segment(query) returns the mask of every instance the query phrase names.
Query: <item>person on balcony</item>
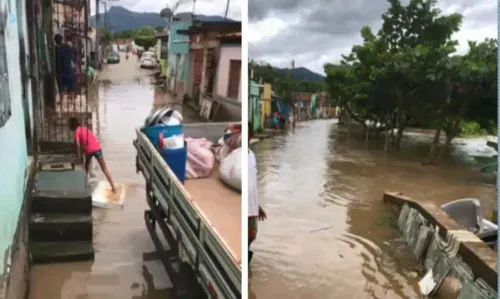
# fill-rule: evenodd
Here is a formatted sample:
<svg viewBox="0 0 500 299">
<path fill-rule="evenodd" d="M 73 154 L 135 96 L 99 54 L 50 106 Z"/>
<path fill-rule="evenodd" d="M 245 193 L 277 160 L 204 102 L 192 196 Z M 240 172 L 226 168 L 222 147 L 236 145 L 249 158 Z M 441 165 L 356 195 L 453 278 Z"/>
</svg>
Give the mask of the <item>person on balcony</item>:
<svg viewBox="0 0 500 299">
<path fill-rule="evenodd" d="M 65 44 L 63 41 L 63 37 L 59 34 L 55 34 L 56 52 L 55 50 L 56 74 L 61 104 L 66 93 L 68 98 L 68 102 L 72 102 L 75 98 L 76 82 L 75 71 L 76 73 L 76 67 L 75 63 L 76 53 L 75 49 L 71 45 L 71 38 L 67 36 Z"/>
</svg>

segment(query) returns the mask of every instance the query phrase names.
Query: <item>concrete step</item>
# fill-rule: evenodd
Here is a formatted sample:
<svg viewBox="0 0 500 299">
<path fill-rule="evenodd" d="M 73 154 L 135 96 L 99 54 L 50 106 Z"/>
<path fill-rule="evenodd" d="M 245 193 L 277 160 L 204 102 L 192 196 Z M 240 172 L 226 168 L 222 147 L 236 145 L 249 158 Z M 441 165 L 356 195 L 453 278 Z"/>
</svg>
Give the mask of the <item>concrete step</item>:
<svg viewBox="0 0 500 299">
<path fill-rule="evenodd" d="M 45 196 L 32 196 L 31 211 L 34 213 L 53 213 L 76 214 L 86 214 L 90 215 L 92 211 L 92 198 L 89 194 L 89 196 L 76 197 L 68 198 L 61 198 Z"/>
<path fill-rule="evenodd" d="M 46 213 L 51 214 L 56 213 L 69 214 L 67 213 L 86 214 L 90 215 L 92 210 L 92 203 L 91 190 L 85 173 L 86 172 L 76 167 L 74 170 L 60 171 L 40 171 L 36 174 L 34 190 L 32 194 L 31 213 Z"/>
<path fill-rule="evenodd" d="M 29 233 L 30 241 L 44 242 L 59 241 L 87 241 L 92 242 L 93 236 L 93 231 L 92 216 L 88 214 L 49 214 L 35 213 L 30 216 Z"/>
<path fill-rule="evenodd" d="M 94 251 L 92 242 L 84 241 L 62 242 L 35 242 L 31 241 L 29 245 L 29 249 L 31 257 L 32 263 L 37 264 L 52 263 L 69 262 L 93 260 L 94 258 Z"/>
</svg>

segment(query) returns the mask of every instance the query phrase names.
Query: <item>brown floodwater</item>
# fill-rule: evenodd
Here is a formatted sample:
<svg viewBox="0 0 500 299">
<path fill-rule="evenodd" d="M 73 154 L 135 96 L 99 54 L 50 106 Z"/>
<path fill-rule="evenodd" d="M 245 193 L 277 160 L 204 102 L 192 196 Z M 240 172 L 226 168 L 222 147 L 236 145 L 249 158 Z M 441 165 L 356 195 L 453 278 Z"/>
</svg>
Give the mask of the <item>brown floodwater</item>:
<svg viewBox="0 0 500 299">
<path fill-rule="evenodd" d="M 260 203 L 267 212 L 268 220 L 259 223 L 258 237 L 251 247 L 255 254 L 250 265 L 249 298 L 351 298 L 355 299 L 374 298 L 394 299 L 398 298 L 413 299 L 419 297 L 417 286 L 419 268 L 395 228 L 395 217 L 382 201 L 383 191 L 398 191 L 415 199 L 433 202 L 438 205 L 460 198 L 475 197 L 481 200 L 483 214 L 489 218 L 496 200 L 496 189 L 483 182 L 484 178 L 464 151 L 464 144 L 456 144 L 451 156 L 438 166 L 422 166 L 419 162 L 426 157 L 431 136 L 412 134 L 403 140 L 402 150 L 385 153 L 383 149 L 383 140 L 370 140 L 367 144 L 360 133 L 353 132 L 349 137 L 345 127 L 340 127 L 332 120 L 318 120 L 299 123 L 295 130 L 260 142 L 252 146 L 258 161 Z"/>
<path fill-rule="evenodd" d="M 199 121 L 194 112 L 178 104 L 174 104 L 168 96 L 155 90 L 148 72 L 139 69 L 135 61 L 122 59 L 122 63 L 118 65 L 106 66 L 100 77 L 107 81 L 99 83 L 90 91 L 94 100 L 90 105 L 95 118 L 96 132 L 102 144 L 104 157 L 115 181 L 124 185 L 127 194 L 124 209 L 93 209 L 95 261 L 90 262 L 68 263 L 48 265 L 37 265 L 32 268 L 30 283 L 30 299 L 160 299 L 173 298 L 169 290 L 173 286 L 157 254 L 144 222 L 144 211 L 149 208 L 145 200 L 144 178 L 135 172 L 135 159 L 136 153 L 132 143 L 135 138 L 135 128 L 141 125 L 145 118 L 153 109 L 167 104 L 179 110 L 184 114 L 185 122 Z M 99 180 L 104 178 L 96 162 L 92 170 Z"/>
</svg>

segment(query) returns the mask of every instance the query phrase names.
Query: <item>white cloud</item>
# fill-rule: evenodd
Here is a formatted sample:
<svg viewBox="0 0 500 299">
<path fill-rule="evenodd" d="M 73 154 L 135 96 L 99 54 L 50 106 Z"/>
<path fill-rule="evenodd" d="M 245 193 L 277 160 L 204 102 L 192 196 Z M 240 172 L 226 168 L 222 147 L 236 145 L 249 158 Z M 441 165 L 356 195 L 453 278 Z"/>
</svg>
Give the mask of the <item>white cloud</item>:
<svg viewBox="0 0 500 299">
<path fill-rule="evenodd" d="M 292 59 L 296 60 L 296 67 L 302 66 L 324 75 L 323 68 L 324 63 L 339 61 L 342 54 L 348 53 L 353 45 L 358 44 L 362 42 L 359 32 L 361 25 L 356 33 L 339 34 L 324 32 L 307 28 L 310 21 L 306 21 L 308 8 L 313 6 L 313 1 L 305 7 L 297 6 L 296 11 L 300 11 L 300 13 L 288 10 L 286 14 L 279 15 L 280 9 L 267 8 L 265 17 L 248 25 L 248 38 L 251 58 L 268 62 L 279 67 L 289 67 Z M 462 54 L 468 51 L 468 40 L 482 41 L 486 38 L 497 38 L 497 3 L 493 1 L 481 0 L 475 2 L 471 1 L 447 3 L 440 1 L 438 7 L 446 14 L 458 12 L 465 17 L 460 31 L 452 37 L 459 41 L 458 52 Z M 340 31 L 349 24 L 338 24 L 335 17 L 331 17 L 325 25 L 328 28 L 335 28 Z M 379 12 L 373 12 L 377 15 L 378 25 L 371 24 L 373 32 L 377 31 L 381 23 Z M 292 26 L 298 30 L 303 30 L 294 34 L 291 30 Z M 371 20 L 357 20 L 368 25 Z M 341 12 L 344 4 L 337 7 Z M 269 3 L 270 7 L 274 3 Z"/>
</svg>

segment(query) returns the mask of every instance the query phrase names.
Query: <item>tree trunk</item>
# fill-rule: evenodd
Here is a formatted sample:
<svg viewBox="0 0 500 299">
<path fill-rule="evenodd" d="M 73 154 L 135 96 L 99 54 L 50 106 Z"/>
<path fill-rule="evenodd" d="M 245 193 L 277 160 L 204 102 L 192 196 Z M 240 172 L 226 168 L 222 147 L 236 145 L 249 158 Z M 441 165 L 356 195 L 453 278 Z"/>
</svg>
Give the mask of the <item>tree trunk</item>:
<svg viewBox="0 0 500 299">
<path fill-rule="evenodd" d="M 422 165 L 429 165 L 433 164 L 434 161 L 437 155 L 436 155 L 439 149 L 440 143 L 440 137 L 442 130 L 442 126 L 441 123 L 435 133 L 433 141 L 430 148 L 427 160 L 422 162 Z"/>
<path fill-rule="evenodd" d="M 446 139 L 445 143 L 440 148 L 440 149 L 433 162 L 435 164 L 439 163 L 439 162 L 448 151 L 449 147 L 450 147 L 451 143 L 455 136 L 447 136 Z"/>
<path fill-rule="evenodd" d="M 351 117 L 350 113 L 346 111 L 347 124 L 348 128 L 348 134 L 350 137 L 351 133 Z"/>
<path fill-rule="evenodd" d="M 435 164 L 439 163 L 439 162 L 447 152 L 450 146 L 453 139 L 459 135 L 460 131 L 460 127 L 468 105 L 468 99 L 464 100 L 458 114 L 455 119 L 455 120 L 450 129 L 449 132 L 446 132 L 446 140 L 443 146 L 442 146 L 437 154 L 431 162 Z"/>
<path fill-rule="evenodd" d="M 398 130 L 396 138 L 394 141 L 394 147 L 397 149 L 401 148 L 400 147 L 400 145 L 403 135 L 406 123 L 406 120 L 402 120 L 398 125 Z"/>
<path fill-rule="evenodd" d="M 390 136 L 392 129 L 386 131 L 385 139 L 384 150 L 386 153 L 388 150 L 389 143 L 390 137 Z"/>
<path fill-rule="evenodd" d="M 364 128 L 365 136 L 365 142 L 366 146 L 368 146 L 369 138 L 370 130 L 370 126 L 366 126 L 365 124 Z"/>
</svg>

